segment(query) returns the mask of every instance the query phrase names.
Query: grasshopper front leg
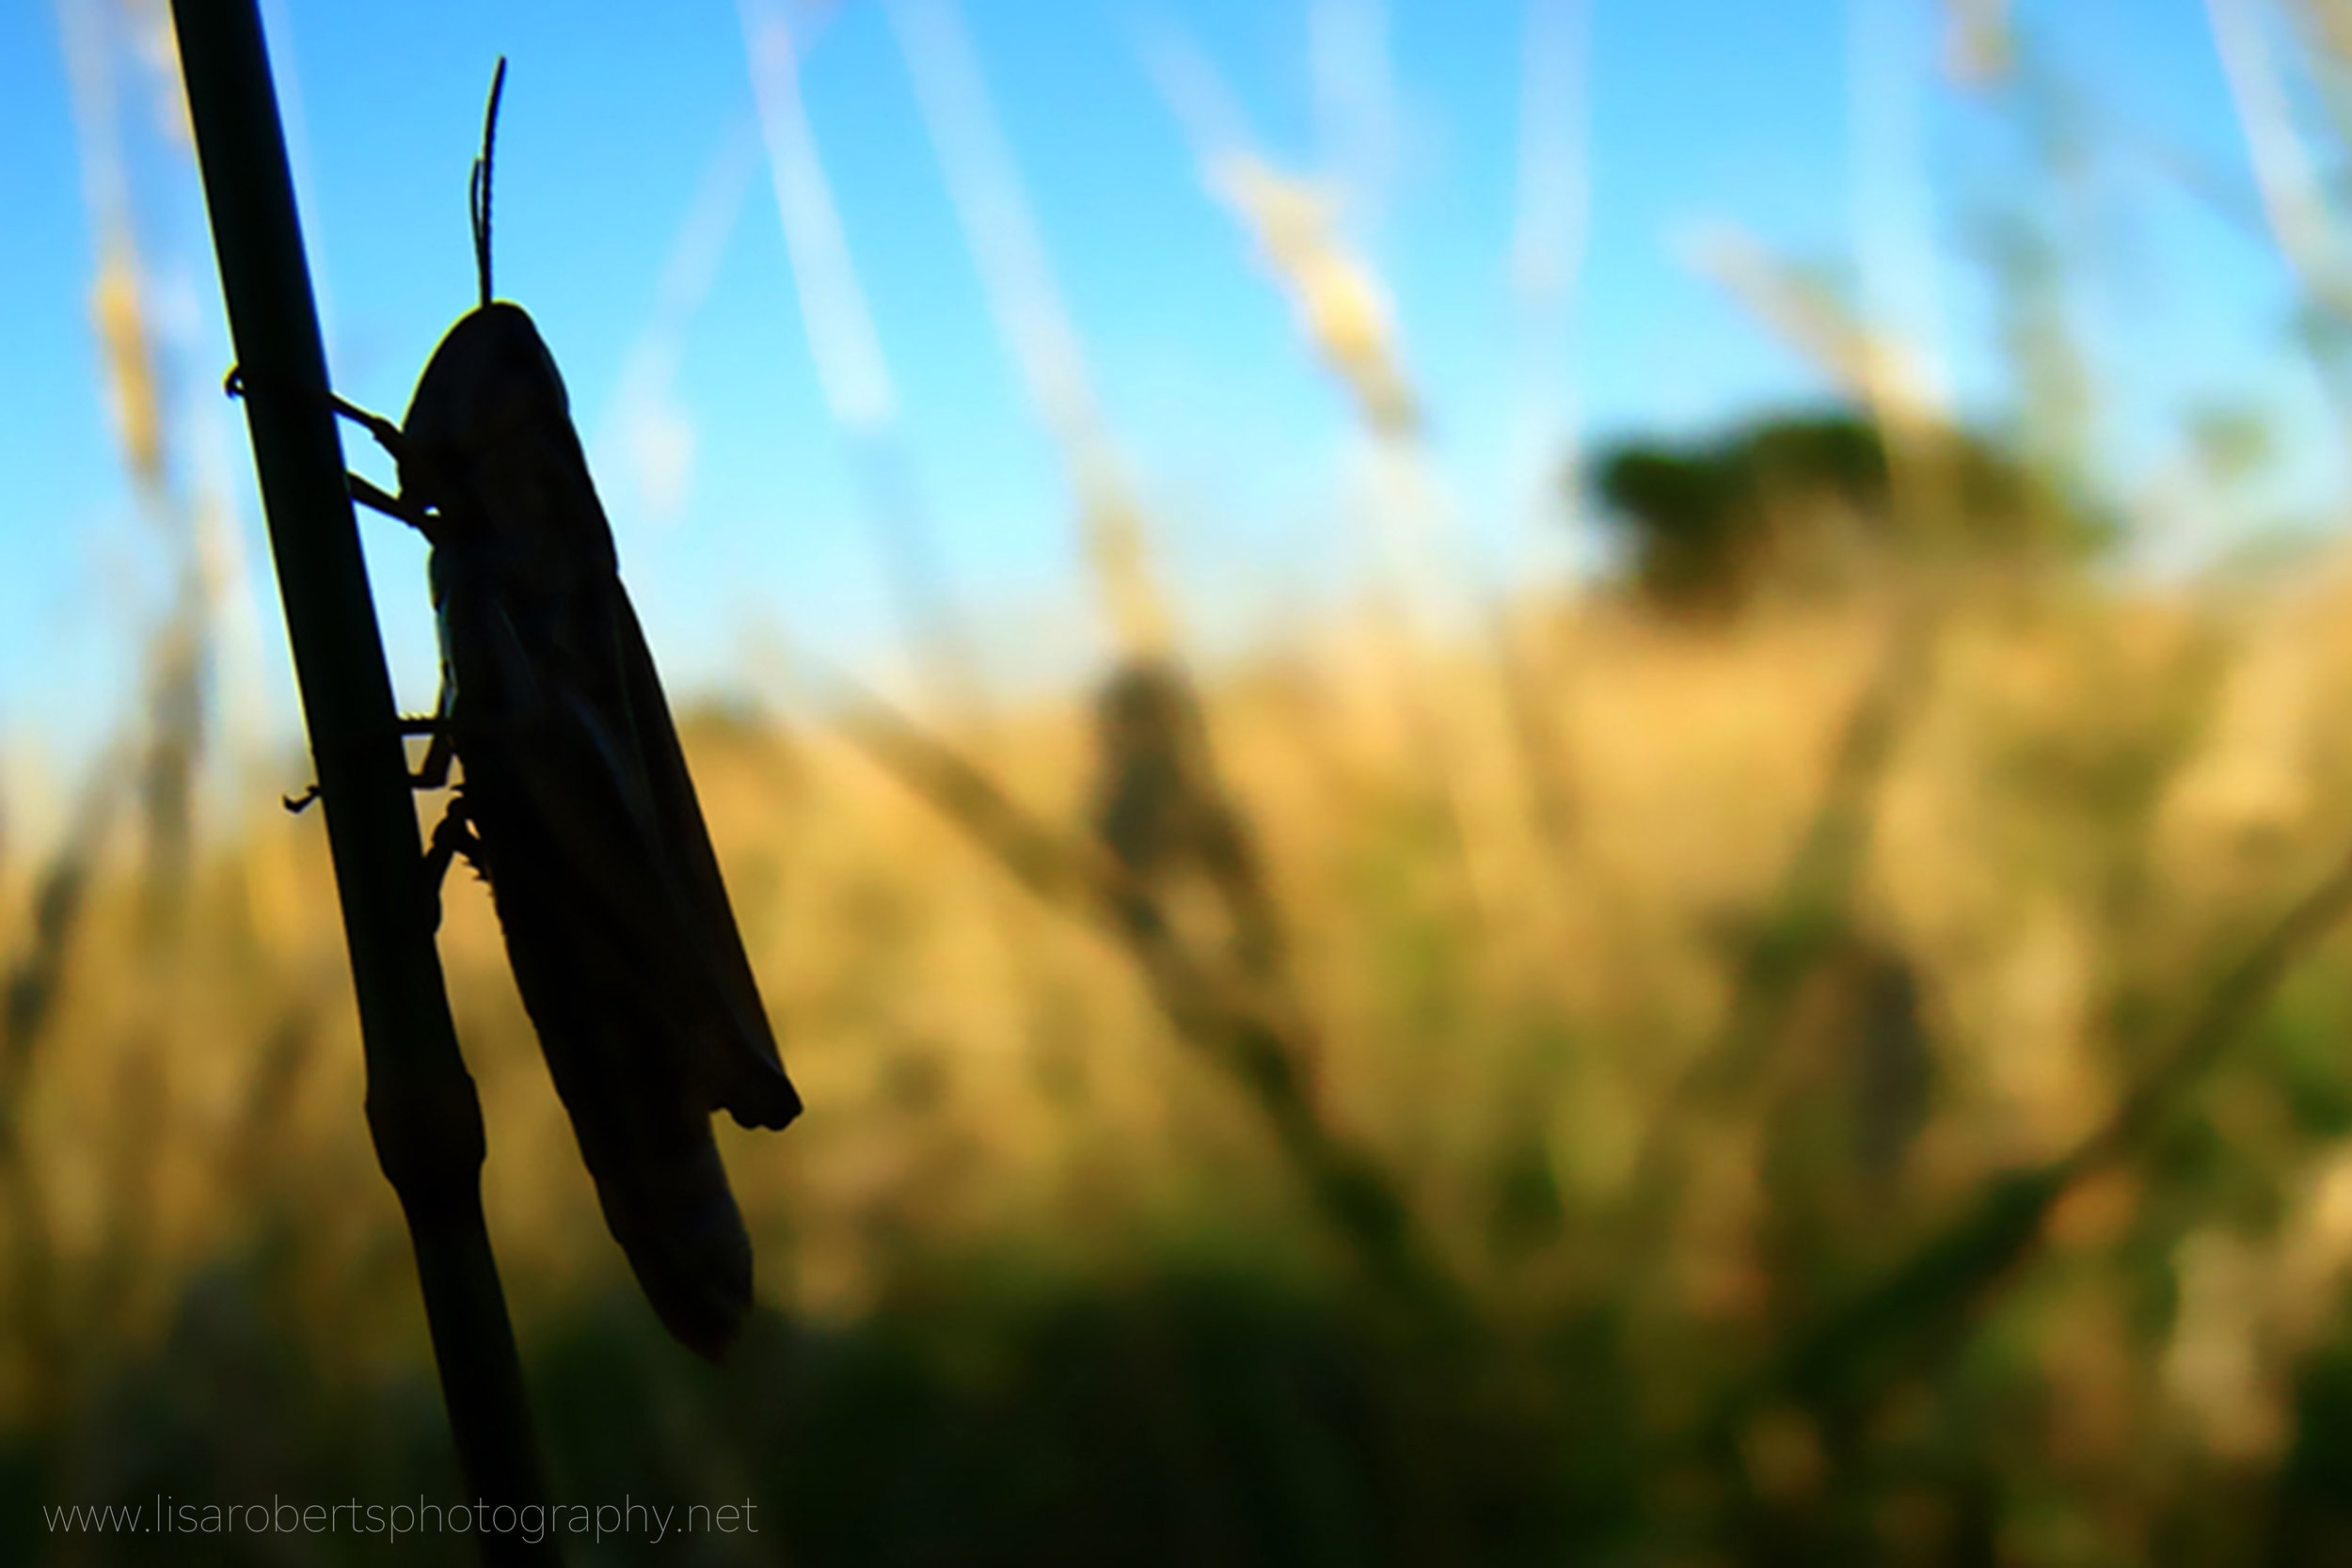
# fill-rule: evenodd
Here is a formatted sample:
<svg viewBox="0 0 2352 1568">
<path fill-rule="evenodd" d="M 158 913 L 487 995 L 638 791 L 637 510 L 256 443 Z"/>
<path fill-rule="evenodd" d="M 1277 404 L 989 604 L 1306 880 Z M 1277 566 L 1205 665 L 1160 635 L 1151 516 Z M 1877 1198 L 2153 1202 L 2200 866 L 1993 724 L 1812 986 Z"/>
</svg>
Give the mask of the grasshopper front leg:
<svg viewBox="0 0 2352 1568">
<path fill-rule="evenodd" d="M 357 473 L 346 473 L 346 487 L 355 501 L 407 524 L 430 539 L 435 538 L 435 518 L 428 508 L 403 496 L 393 496 Z M 355 404 L 331 390 L 305 392 L 307 396 L 323 399 L 333 414 L 360 425 L 398 463 L 404 460 L 409 445 L 401 428 L 387 418 Z M 232 400 L 247 394 L 249 379 L 241 366 L 232 367 L 225 378 L 224 390 Z M 265 379 L 256 384 L 267 390 L 272 381 Z"/>
<path fill-rule="evenodd" d="M 389 419 L 355 404 L 331 390 L 321 390 L 311 394 L 323 398 L 334 413 L 362 426 L 396 462 L 403 458 L 406 447 L 405 438 L 399 426 Z M 231 366 L 224 380 L 224 392 L 233 400 L 246 396 L 249 385 L 258 385 L 265 391 L 285 387 L 283 382 L 266 375 L 254 382 L 241 366 Z"/>
</svg>

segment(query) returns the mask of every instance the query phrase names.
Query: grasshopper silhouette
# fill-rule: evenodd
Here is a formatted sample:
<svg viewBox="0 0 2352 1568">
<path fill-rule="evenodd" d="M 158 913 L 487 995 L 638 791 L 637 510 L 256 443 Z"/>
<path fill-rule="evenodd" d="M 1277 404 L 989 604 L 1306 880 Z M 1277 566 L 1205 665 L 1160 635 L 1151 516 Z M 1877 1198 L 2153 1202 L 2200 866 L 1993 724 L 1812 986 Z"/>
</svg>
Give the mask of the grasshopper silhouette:
<svg viewBox="0 0 2352 1568">
<path fill-rule="evenodd" d="M 500 60 L 469 196 L 482 303 L 452 326 L 428 362 L 400 426 L 336 399 L 337 411 L 365 426 L 397 463 L 396 497 L 351 475 L 354 499 L 412 525 L 431 543 L 429 579 L 439 629 L 442 681 L 419 785 L 439 787 L 454 756 L 464 774 L 426 859 L 434 897 L 453 856 L 464 853 L 488 880 L 516 983 L 613 1234 L 660 1320 L 680 1342 L 716 1362 L 738 1334 L 752 1302 L 752 1250 L 712 1135 L 710 1117 L 723 1108 L 742 1126 L 783 1129 L 803 1108 L 779 1057 L 653 660 L 617 572 L 616 553 L 551 355 L 522 308 L 491 297 L 490 163 L 505 62 Z"/>
</svg>

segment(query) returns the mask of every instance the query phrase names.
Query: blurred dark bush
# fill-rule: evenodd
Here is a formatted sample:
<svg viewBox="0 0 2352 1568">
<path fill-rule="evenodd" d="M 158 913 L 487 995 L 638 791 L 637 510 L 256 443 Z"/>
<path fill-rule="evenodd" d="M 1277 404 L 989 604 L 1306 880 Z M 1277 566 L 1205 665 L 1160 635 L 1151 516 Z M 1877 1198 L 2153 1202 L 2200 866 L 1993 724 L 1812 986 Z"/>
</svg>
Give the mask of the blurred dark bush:
<svg viewBox="0 0 2352 1568">
<path fill-rule="evenodd" d="M 1722 613 L 1739 609 L 1770 586 L 1808 594 L 1837 593 L 1896 560 L 1926 558 L 1955 562 L 2058 563 L 2085 559 L 2112 540 L 2115 525 L 1991 436 L 1958 429 L 1925 431 L 1895 452 L 1880 425 L 1847 410 L 1770 414 L 1709 438 L 1680 444 L 1633 436 L 1602 449 L 1592 469 L 1606 522 L 1617 532 L 1633 588 L 1656 608 L 1681 613 Z"/>
</svg>

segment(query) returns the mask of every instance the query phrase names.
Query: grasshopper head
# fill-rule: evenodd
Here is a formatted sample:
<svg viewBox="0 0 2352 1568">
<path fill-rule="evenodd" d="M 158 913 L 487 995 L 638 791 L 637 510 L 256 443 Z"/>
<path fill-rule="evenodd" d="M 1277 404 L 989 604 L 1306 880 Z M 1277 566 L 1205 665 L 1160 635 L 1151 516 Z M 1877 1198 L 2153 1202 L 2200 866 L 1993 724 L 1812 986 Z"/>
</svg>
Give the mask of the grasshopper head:
<svg viewBox="0 0 2352 1568">
<path fill-rule="evenodd" d="M 530 317 L 519 306 L 500 300 L 467 313 L 445 336 L 421 378 L 404 421 L 403 489 L 424 495 L 439 512 L 448 538 L 500 543 L 532 558 L 612 565 L 612 541 L 568 413 L 568 400 L 559 371 Z"/>
<path fill-rule="evenodd" d="M 550 420 L 568 423 L 568 398 L 558 369 L 527 312 L 510 302 L 497 301 L 467 313 L 444 337 L 420 380 L 402 427 L 410 441 L 430 448 L 478 452 L 505 443 L 532 426 Z"/>
</svg>

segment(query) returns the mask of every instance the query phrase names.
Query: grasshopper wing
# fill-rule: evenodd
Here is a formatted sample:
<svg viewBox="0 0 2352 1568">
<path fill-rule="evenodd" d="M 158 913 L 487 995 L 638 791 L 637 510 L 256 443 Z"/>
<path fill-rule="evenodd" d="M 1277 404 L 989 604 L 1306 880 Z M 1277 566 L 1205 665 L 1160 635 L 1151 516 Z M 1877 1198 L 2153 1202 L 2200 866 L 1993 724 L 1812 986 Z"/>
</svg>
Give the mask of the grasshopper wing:
<svg viewBox="0 0 2352 1568">
<path fill-rule="evenodd" d="M 698 983 L 714 988 L 727 1024 L 699 1037 L 695 1042 L 715 1108 L 725 1108 L 740 1126 L 781 1129 L 800 1114 L 802 1103 L 784 1072 L 663 691 L 632 608 L 616 578 L 612 583 L 612 633 L 649 808 L 649 824 L 655 853 L 675 882 L 675 904 L 687 917 L 686 932 L 705 960 Z"/>
<path fill-rule="evenodd" d="M 751 1250 L 710 1132 L 710 1113 L 724 1107 L 742 1124 L 782 1128 L 801 1108 L 776 1052 L 650 657 L 617 576 L 597 563 L 528 589 L 492 555 L 447 546 L 434 552 L 452 729 L 466 771 L 465 791 L 517 982 L 612 1230 L 662 1321 L 688 1345 L 715 1359 L 750 1308 Z"/>
</svg>

